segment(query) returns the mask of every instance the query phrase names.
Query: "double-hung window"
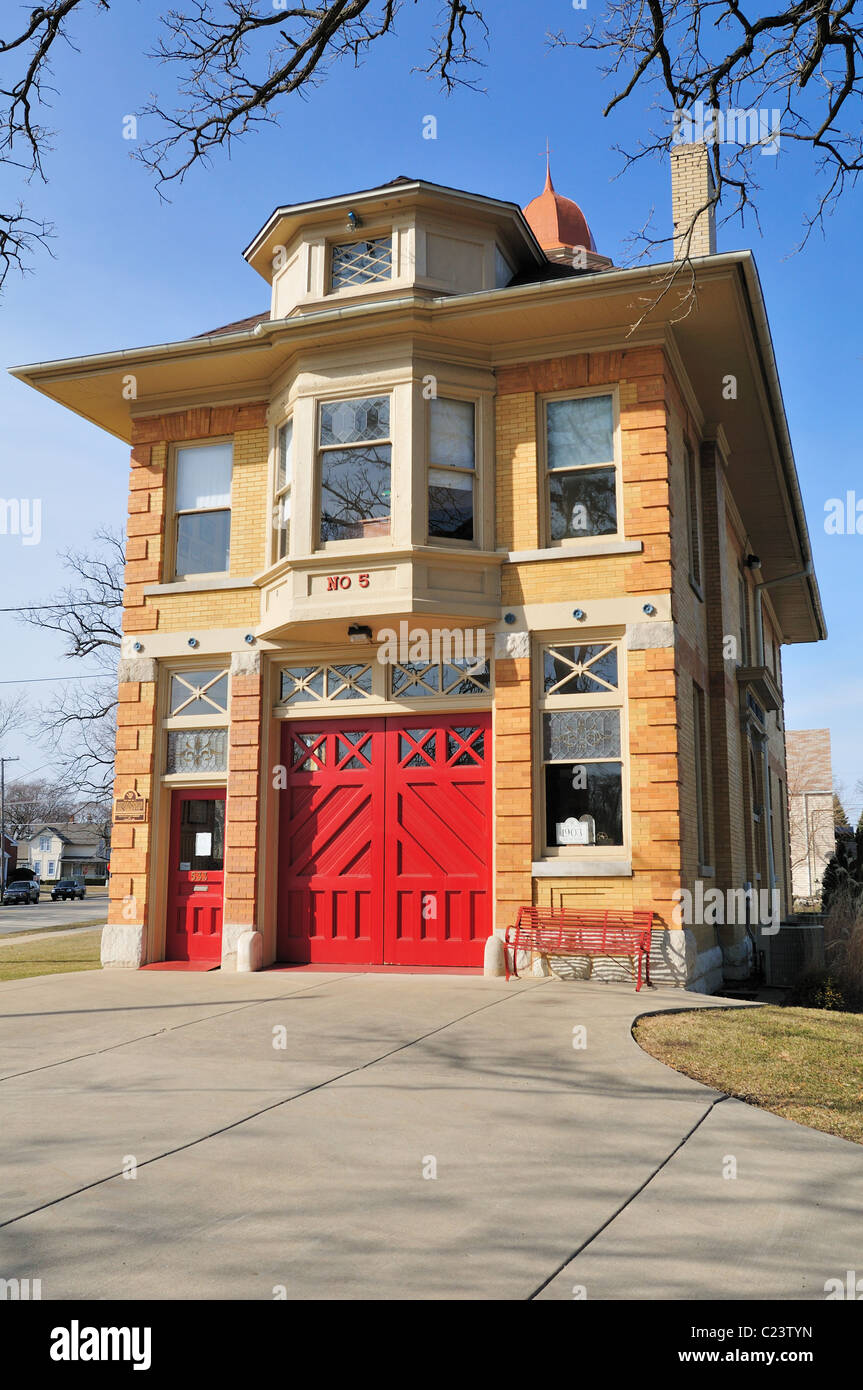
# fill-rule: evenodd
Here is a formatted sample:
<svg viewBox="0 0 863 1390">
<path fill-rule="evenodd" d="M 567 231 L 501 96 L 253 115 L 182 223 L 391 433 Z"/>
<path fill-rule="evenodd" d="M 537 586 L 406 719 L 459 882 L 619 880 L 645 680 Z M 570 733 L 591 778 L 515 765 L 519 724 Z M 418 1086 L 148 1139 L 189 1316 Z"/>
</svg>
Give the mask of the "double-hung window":
<svg viewBox="0 0 863 1390">
<path fill-rule="evenodd" d="M 231 443 L 209 443 L 177 448 L 176 454 L 176 480 L 175 501 L 176 523 L 176 550 L 175 573 L 178 578 L 199 574 L 226 573 L 229 565 L 233 450 Z"/>
<path fill-rule="evenodd" d="M 542 652 L 540 706 L 544 791 L 543 845 L 545 854 L 571 856 L 573 846 L 616 847 L 624 846 L 622 693 L 618 642 L 597 642 L 575 645 L 560 642 L 545 646 Z"/>
<path fill-rule="evenodd" d="M 430 401 L 429 461 L 428 480 L 428 537 L 468 541 L 474 540 L 475 474 L 475 408 L 474 403 L 455 399 L 435 398 Z"/>
<path fill-rule="evenodd" d="M 276 445 L 276 485 L 274 519 L 274 525 L 276 532 L 276 559 L 280 560 L 287 555 L 290 545 L 290 525 L 292 466 L 293 421 L 289 420 L 278 429 Z"/>
<path fill-rule="evenodd" d="M 320 542 L 350 540 L 390 534 L 392 447 L 390 429 L 390 397 L 382 396 L 329 401 L 321 404 L 319 434 L 320 501 Z"/>
<path fill-rule="evenodd" d="M 544 404 L 549 526 L 549 539 L 553 542 L 575 538 L 616 534 L 618 529 L 617 474 L 615 459 L 614 398 L 610 393 L 561 399 L 547 399 Z"/>
</svg>

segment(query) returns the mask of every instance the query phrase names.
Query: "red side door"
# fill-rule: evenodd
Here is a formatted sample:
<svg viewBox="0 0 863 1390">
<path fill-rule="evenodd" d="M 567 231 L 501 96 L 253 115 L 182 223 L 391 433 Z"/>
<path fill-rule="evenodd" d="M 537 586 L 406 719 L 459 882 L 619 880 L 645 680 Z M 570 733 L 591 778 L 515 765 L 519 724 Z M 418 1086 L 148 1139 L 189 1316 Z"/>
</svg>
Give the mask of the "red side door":
<svg viewBox="0 0 863 1390">
<path fill-rule="evenodd" d="M 283 727 L 283 763 L 287 770 L 287 788 L 283 794 L 280 819 L 278 958 L 283 961 L 343 964 L 371 964 L 382 960 L 383 934 L 382 908 L 384 872 L 384 727 L 381 719 L 368 721 L 291 721 Z"/>
<path fill-rule="evenodd" d="M 219 964 L 221 959 L 224 869 L 225 788 L 196 790 L 174 791 L 172 797 L 171 840 L 165 954 L 166 960 Z"/>
<path fill-rule="evenodd" d="M 384 916 L 384 958 L 387 963 L 438 966 L 481 966 L 485 941 L 491 930 L 491 714 L 456 714 L 387 719 L 386 818 L 386 870 Z"/>
</svg>

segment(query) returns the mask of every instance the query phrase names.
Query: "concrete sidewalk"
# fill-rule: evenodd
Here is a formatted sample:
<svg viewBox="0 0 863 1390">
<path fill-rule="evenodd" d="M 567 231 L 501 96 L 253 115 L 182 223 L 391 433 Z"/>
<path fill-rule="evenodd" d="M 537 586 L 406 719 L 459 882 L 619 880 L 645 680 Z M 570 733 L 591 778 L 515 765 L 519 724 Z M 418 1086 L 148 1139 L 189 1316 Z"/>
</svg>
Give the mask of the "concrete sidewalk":
<svg viewBox="0 0 863 1390">
<path fill-rule="evenodd" d="M 38 977 L 0 986 L 0 1277 L 41 1278 L 43 1298 L 271 1299 L 279 1285 L 296 1299 L 571 1299 L 581 1286 L 590 1298 L 824 1298 L 824 1281 L 863 1266 L 863 1149 L 716 1095 L 643 1054 L 629 1034 L 634 1016 L 661 1008 L 711 1007 L 711 1000 L 669 989 L 635 993 L 631 987 L 534 979 L 273 973 L 237 975 L 111 972 Z M 573 1027 L 587 1027 L 587 1049 L 572 1048 Z M 737 1178 L 723 1177 L 729 1155 L 737 1159 Z"/>
</svg>

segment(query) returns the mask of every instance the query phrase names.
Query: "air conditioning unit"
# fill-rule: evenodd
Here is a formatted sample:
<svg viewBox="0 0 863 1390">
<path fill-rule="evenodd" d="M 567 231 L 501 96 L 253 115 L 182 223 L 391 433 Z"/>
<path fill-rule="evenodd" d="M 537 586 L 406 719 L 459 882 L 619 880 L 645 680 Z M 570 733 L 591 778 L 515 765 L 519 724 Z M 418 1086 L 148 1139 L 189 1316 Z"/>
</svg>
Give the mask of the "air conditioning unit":
<svg viewBox="0 0 863 1390">
<path fill-rule="evenodd" d="M 822 924 L 782 922 L 776 934 L 768 936 L 759 932 L 756 936 L 757 949 L 762 956 L 764 967 L 764 983 L 769 986 L 792 987 L 802 975 L 809 971 L 823 969 L 825 964 L 824 933 Z"/>
</svg>

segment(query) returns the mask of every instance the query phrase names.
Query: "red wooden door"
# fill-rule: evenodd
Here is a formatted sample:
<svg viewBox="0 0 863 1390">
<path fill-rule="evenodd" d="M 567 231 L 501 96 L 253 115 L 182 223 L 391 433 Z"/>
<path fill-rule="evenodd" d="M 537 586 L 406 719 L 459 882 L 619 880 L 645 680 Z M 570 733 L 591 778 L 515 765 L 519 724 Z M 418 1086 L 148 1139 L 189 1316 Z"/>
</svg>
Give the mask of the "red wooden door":
<svg viewBox="0 0 863 1390">
<path fill-rule="evenodd" d="M 481 966 L 485 942 L 491 930 L 491 714 L 456 714 L 387 719 L 386 860 L 384 920 L 384 956 L 387 963 L 438 966 Z"/>
<path fill-rule="evenodd" d="M 283 759 L 288 779 L 281 806 L 278 959 L 285 961 L 323 963 L 368 964 L 380 961 L 382 950 L 384 731 L 382 720 L 338 722 L 328 721 L 286 723 L 283 730 Z"/>
<path fill-rule="evenodd" d="M 225 788 L 208 790 L 174 791 L 172 800 L 171 841 L 165 956 L 166 960 L 219 964 L 221 959 L 222 915 L 223 911 Z"/>
<path fill-rule="evenodd" d="M 278 953 L 279 960 L 340 964 L 481 965 L 485 939 L 491 930 L 491 714 L 434 714 L 363 721 L 290 721 L 283 728 L 283 761 L 288 773 L 281 806 Z"/>
</svg>

